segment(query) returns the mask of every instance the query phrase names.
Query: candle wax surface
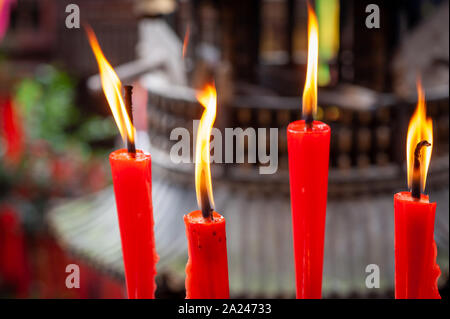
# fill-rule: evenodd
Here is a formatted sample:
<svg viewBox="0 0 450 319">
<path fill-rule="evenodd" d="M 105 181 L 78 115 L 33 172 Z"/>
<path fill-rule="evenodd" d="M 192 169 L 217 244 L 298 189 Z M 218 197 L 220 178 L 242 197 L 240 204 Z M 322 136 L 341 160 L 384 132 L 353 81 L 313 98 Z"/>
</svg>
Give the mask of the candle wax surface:
<svg viewBox="0 0 450 319">
<path fill-rule="evenodd" d="M 136 150 L 136 154 L 134 156 L 131 154 L 125 149 L 120 149 L 115 151 L 110 154 L 110 160 L 121 161 L 129 161 L 142 162 L 146 162 L 151 161 L 151 157 L 150 154 L 146 153 L 141 150 Z"/>
<path fill-rule="evenodd" d="M 437 248 L 434 239 L 434 228 L 436 203 L 429 203 L 428 196 L 421 194 L 420 200 L 413 198 L 410 192 L 401 192 L 394 195 L 395 225 L 395 295 L 396 299 L 431 299 L 440 298 L 437 283 L 440 272 L 440 267 L 436 264 Z"/>
<path fill-rule="evenodd" d="M 186 299 L 224 299 L 229 298 L 228 268 L 226 240 L 225 218 L 216 212 L 213 213 L 214 220 L 205 220 L 202 215 L 201 211 L 194 211 L 184 216 L 188 246 L 189 259 L 186 268 Z"/>
<path fill-rule="evenodd" d="M 324 123 L 317 121 L 313 122 L 312 128 L 307 128 L 305 121 L 301 120 L 289 124 L 287 132 L 289 163 L 290 189 L 294 244 L 294 254 L 296 274 L 296 290 L 297 298 L 308 299 L 317 299 L 321 297 L 324 242 L 327 196 L 329 153 L 329 148 L 331 132 L 330 127 Z"/>
<path fill-rule="evenodd" d="M 124 149 L 110 153 L 110 160 L 120 231 L 127 289 L 128 297 L 133 299 L 140 298 L 154 298 L 154 292 L 156 288 L 154 278 L 156 274 L 156 264 L 158 257 L 155 247 L 153 210 L 151 194 L 152 190 L 151 177 L 151 156 L 137 149 L 135 158 Z"/>
</svg>

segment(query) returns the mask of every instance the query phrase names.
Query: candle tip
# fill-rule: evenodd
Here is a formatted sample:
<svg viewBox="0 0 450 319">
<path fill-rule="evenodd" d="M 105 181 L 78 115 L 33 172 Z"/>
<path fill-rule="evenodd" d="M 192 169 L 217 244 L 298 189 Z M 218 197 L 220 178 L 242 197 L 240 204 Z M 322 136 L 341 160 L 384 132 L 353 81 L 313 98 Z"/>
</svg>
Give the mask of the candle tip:
<svg viewBox="0 0 450 319">
<path fill-rule="evenodd" d="M 132 92 L 133 86 L 129 85 L 125 85 L 124 88 L 124 93 L 125 103 L 126 109 L 132 125 L 134 125 L 133 118 L 132 97 Z M 129 135 L 127 138 L 127 150 L 130 155 L 131 153 L 131 156 L 135 157 L 136 151 L 135 145 L 135 141 L 130 140 Z"/>
<path fill-rule="evenodd" d="M 427 147 L 431 146 L 431 142 L 430 144 L 427 140 L 423 140 L 416 144 L 414 154 L 413 175 L 412 185 L 411 189 L 411 193 L 412 197 L 416 199 L 420 199 L 421 197 L 421 176 L 420 172 L 421 168 L 420 160 L 421 150 L 423 147 Z"/>
<path fill-rule="evenodd" d="M 311 113 L 307 113 L 304 117 L 305 122 L 307 129 L 312 129 L 313 125 L 313 114 Z"/>
<path fill-rule="evenodd" d="M 201 210 L 203 218 L 213 221 L 213 212 L 214 210 L 208 197 L 207 192 L 202 192 L 201 199 Z"/>
</svg>

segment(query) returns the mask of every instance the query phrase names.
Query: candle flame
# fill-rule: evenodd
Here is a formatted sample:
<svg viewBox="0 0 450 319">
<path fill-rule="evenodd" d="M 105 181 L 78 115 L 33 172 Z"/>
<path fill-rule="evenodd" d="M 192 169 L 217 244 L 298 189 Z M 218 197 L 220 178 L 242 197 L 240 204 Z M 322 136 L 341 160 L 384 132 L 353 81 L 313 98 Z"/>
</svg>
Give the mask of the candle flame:
<svg viewBox="0 0 450 319">
<path fill-rule="evenodd" d="M 432 145 L 433 143 L 433 127 L 431 118 L 426 118 L 426 109 L 424 92 L 419 78 L 417 81 L 418 101 L 416 109 L 410 120 L 407 133 L 407 165 L 408 185 L 410 189 L 413 181 L 414 165 L 414 153 L 418 143 L 425 140 Z M 432 146 L 422 148 L 421 153 L 422 157 L 420 162 L 421 164 L 420 168 L 421 188 L 422 192 L 424 191 L 426 182 L 427 173 L 431 157 L 432 150 Z"/>
<path fill-rule="evenodd" d="M 308 0 L 307 4 L 308 6 L 308 56 L 307 67 L 306 80 L 303 93 L 303 104 L 302 113 L 304 118 L 309 117 L 314 117 L 317 111 L 317 80 L 318 58 L 318 24 L 316 15 Z"/>
<path fill-rule="evenodd" d="M 107 100 L 121 135 L 124 142 L 128 139 L 130 142 L 134 142 L 134 128 L 127 111 L 122 95 L 122 84 L 119 78 L 110 64 L 106 59 L 102 51 L 95 34 L 90 26 L 86 25 L 85 27 L 90 44 L 98 64 L 100 75 L 103 91 Z"/>
<path fill-rule="evenodd" d="M 213 125 L 216 117 L 217 97 L 216 90 L 213 84 L 209 84 L 197 94 L 197 99 L 205 109 L 201 117 L 197 134 L 195 160 L 196 158 L 195 167 L 195 180 L 197 200 L 199 207 L 202 208 L 202 197 L 207 196 L 212 207 L 214 207 L 214 202 L 212 188 L 210 166 L 210 138 Z M 207 194 L 205 194 L 205 189 Z"/>
</svg>

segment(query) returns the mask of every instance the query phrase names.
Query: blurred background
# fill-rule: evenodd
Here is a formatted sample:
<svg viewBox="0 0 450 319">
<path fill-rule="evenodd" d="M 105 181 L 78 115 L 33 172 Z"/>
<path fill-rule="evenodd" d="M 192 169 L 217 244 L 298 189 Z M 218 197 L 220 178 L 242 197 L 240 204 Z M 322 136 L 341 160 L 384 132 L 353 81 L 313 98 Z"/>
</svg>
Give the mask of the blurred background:
<svg viewBox="0 0 450 319">
<path fill-rule="evenodd" d="M 213 164 L 212 172 L 216 209 L 226 217 L 231 297 L 254 298 L 294 298 L 295 288 L 287 158 L 286 126 L 300 117 L 307 53 L 307 0 L 0 0 L 0 297 L 25 298 L 124 298 L 125 292 L 121 246 L 108 160 L 108 153 L 122 145 L 99 81 L 97 65 L 83 29 L 66 28 L 66 6 L 71 3 L 79 5 L 81 19 L 93 27 L 105 54 L 124 84 L 134 84 L 134 114 L 138 147 L 152 153 L 153 194 L 156 246 L 159 256 L 156 298 L 184 298 L 184 270 L 187 254 L 183 215 L 197 208 L 194 186 L 193 164 L 176 165 L 170 161 L 169 152 L 174 142 L 169 137 L 173 128 L 185 126 L 192 134 L 192 120 L 200 118 L 202 108 L 195 100 L 195 92 L 207 79 L 215 78 L 219 101 L 216 127 L 222 130 L 226 127 L 278 127 L 278 172 L 273 175 L 258 175 L 259 164 Z M 449 2 L 442 0 L 315 0 L 319 26 L 319 100 L 318 119 L 330 124 L 332 132 L 324 266 L 323 296 L 327 298 L 392 298 L 394 289 L 394 232 L 393 193 L 406 189 L 405 145 L 407 125 L 416 104 L 416 77 L 420 73 L 426 94 L 427 112 L 433 118 L 434 144 L 426 191 L 437 204 L 435 232 L 441 276 L 439 282 L 442 297 L 448 296 L 449 228 Z M 67 289 L 65 267 L 71 263 L 81 266 L 80 289 Z M 380 289 L 366 289 L 367 264 L 377 264 L 380 268 Z M 380 7 L 380 28 L 366 28 L 366 6 L 373 3 Z"/>
</svg>

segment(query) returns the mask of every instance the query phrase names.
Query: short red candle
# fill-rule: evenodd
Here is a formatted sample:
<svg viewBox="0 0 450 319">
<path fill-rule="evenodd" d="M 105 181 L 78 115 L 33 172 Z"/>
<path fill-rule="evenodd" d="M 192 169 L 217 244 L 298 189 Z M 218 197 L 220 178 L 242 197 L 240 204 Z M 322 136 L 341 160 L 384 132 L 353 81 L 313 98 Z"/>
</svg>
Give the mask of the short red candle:
<svg viewBox="0 0 450 319">
<path fill-rule="evenodd" d="M 158 256 L 155 250 L 153 209 L 151 196 L 152 192 L 151 173 L 151 156 L 137 149 L 134 157 L 124 149 L 111 152 L 109 157 L 112 171 L 112 176 L 117 207 L 124 263 L 126 282 L 128 297 L 132 299 L 143 298 L 154 298 L 156 267 Z"/>
<path fill-rule="evenodd" d="M 228 268 L 226 240 L 225 218 L 216 212 L 213 213 L 214 220 L 206 219 L 202 216 L 201 210 L 196 210 L 184 216 L 188 246 L 189 259 L 186 268 L 186 299 L 224 299 L 229 298 Z"/>
<path fill-rule="evenodd" d="M 326 214 L 329 149 L 331 131 L 329 126 L 319 121 L 314 121 L 312 127 L 308 128 L 303 119 L 289 124 L 287 132 L 292 218 L 293 222 L 294 252 L 296 276 L 296 298 L 315 299 L 321 298 L 324 240 Z"/>
<path fill-rule="evenodd" d="M 406 151 L 408 186 L 411 192 L 401 192 L 394 195 L 395 227 L 395 299 L 440 299 L 437 283 L 441 268 L 436 264 L 437 248 L 434 239 L 434 230 L 436 203 L 430 203 L 428 196 L 421 193 L 425 190 L 427 173 L 431 158 L 433 143 L 433 129 L 432 118 L 427 118 L 425 96 L 419 77 L 417 83 L 418 100 L 416 109 L 411 117 L 408 128 L 406 140 Z"/>
<path fill-rule="evenodd" d="M 436 264 L 437 248 L 433 237 L 434 231 L 435 215 L 436 203 L 430 203 L 427 195 L 421 194 L 420 200 L 413 198 L 410 192 L 401 192 L 394 195 L 395 225 L 395 299 L 440 299 L 437 283 L 440 272 L 440 267 Z"/>
</svg>

